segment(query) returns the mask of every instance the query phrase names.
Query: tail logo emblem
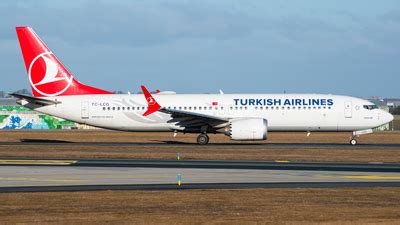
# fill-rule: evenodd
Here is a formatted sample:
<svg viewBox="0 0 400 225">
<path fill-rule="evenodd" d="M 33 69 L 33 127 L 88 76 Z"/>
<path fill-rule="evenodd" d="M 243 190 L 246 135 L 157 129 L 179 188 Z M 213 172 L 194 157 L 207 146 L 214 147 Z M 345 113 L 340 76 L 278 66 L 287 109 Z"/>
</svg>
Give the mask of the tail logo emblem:
<svg viewBox="0 0 400 225">
<path fill-rule="evenodd" d="M 154 105 L 155 104 L 155 100 L 151 97 L 147 98 L 147 100 L 149 105 Z"/>
<path fill-rule="evenodd" d="M 64 73 L 62 69 L 60 70 L 56 62 L 52 58 L 55 56 L 50 52 L 46 52 L 40 54 L 33 59 L 29 67 L 28 73 L 30 82 L 35 91 L 36 91 L 44 96 L 49 96 L 47 97 L 55 96 L 59 95 L 63 93 L 71 86 L 73 78 Z M 43 60 L 45 68 L 39 66 L 39 59 Z M 58 82 L 56 86 L 54 82 Z M 51 55 L 52 57 L 48 57 Z"/>
</svg>

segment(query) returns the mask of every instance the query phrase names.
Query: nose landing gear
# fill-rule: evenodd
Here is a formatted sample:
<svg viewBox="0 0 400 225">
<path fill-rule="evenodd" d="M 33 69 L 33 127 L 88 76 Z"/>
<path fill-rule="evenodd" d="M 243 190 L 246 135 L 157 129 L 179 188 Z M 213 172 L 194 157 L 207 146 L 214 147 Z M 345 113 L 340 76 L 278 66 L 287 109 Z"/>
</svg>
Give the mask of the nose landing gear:
<svg viewBox="0 0 400 225">
<path fill-rule="evenodd" d="M 354 137 L 353 136 L 351 140 L 350 141 L 351 146 L 352 145 L 356 145 L 357 143 L 357 139 Z"/>
<path fill-rule="evenodd" d="M 355 131 L 352 133 L 352 137 L 350 139 L 350 144 L 354 146 L 355 145 L 357 145 L 357 139 L 359 136 L 368 134 L 373 133 L 373 130 L 371 129 L 368 129 L 364 130 Z"/>
<path fill-rule="evenodd" d="M 203 133 L 204 134 L 200 134 L 197 139 L 197 143 L 200 145 L 207 145 L 209 142 L 209 136 L 207 134 Z"/>
</svg>

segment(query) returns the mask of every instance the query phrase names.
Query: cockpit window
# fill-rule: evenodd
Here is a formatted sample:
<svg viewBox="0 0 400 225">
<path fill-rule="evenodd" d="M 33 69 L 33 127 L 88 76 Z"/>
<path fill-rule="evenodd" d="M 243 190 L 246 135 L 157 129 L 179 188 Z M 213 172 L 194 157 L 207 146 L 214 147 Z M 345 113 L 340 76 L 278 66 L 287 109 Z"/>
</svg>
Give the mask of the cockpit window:
<svg viewBox="0 0 400 225">
<path fill-rule="evenodd" d="M 379 107 L 375 105 L 364 105 L 363 107 L 368 110 L 378 109 L 377 108 Z"/>
</svg>

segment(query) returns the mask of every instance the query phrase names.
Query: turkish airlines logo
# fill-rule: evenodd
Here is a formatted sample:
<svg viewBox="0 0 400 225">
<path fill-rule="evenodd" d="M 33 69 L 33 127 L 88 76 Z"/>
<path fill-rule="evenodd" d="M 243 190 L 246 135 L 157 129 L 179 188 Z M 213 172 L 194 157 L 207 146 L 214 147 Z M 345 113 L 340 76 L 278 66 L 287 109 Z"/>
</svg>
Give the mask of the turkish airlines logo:
<svg viewBox="0 0 400 225">
<path fill-rule="evenodd" d="M 56 59 L 52 52 L 46 52 L 40 54 L 33 59 L 29 67 L 28 72 L 30 82 L 33 89 L 42 95 L 50 97 L 59 95 L 63 93 L 70 87 L 72 83 L 73 77 L 68 74 L 64 68 L 60 67 L 56 61 Z"/>
<path fill-rule="evenodd" d="M 152 97 L 148 97 L 147 99 L 148 103 L 150 106 L 155 105 L 156 102 L 155 101 Z"/>
</svg>

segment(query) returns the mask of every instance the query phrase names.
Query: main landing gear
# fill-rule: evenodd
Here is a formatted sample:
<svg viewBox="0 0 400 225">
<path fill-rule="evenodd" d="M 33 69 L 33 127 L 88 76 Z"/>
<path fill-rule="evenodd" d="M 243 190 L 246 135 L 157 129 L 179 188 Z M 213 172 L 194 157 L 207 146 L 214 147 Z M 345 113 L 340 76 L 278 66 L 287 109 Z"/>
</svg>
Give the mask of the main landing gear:
<svg viewBox="0 0 400 225">
<path fill-rule="evenodd" d="M 205 133 L 201 134 L 197 137 L 197 143 L 200 145 L 205 145 L 209 143 L 209 136 Z"/>
</svg>

